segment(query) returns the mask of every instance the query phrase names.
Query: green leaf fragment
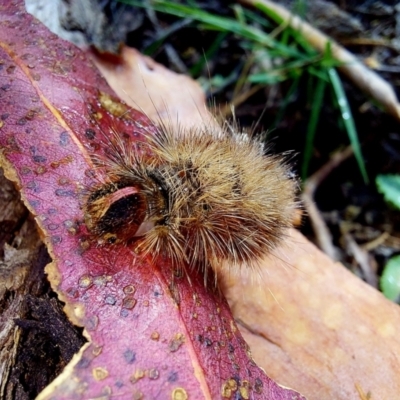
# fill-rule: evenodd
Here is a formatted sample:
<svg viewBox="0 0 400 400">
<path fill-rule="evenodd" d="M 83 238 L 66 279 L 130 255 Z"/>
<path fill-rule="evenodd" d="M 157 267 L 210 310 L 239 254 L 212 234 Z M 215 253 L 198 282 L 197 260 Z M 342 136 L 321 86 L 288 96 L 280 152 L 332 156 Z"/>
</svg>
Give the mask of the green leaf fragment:
<svg viewBox="0 0 400 400">
<path fill-rule="evenodd" d="M 400 210 L 400 175 L 392 174 L 387 174 L 385 175 L 378 175 L 376 178 L 376 184 L 379 192 L 383 194 L 386 201 L 396 208 Z"/>
<path fill-rule="evenodd" d="M 389 299 L 393 301 L 399 301 L 400 297 L 400 255 L 391 258 L 387 263 L 384 268 L 383 273 L 381 277 L 380 284 L 383 294 Z"/>
</svg>

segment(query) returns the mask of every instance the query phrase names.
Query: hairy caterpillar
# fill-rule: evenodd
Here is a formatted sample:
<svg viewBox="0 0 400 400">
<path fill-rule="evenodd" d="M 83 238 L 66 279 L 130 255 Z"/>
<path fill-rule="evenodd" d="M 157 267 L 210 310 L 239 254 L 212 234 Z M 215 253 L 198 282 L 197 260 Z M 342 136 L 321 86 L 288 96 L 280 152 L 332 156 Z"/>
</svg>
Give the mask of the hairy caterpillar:
<svg viewBox="0 0 400 400">
<path fill-rule="evenodd" d="M 175 130 L 161 122 L 155 134 L 146 135 L 145 140 L 138 143 L 126 143 L 116 132 L 110 142 L 107 158 L 99 161 L 107 172 L 107 181 L 90 189 L 85 206 L 85 222 L 90 232 L 101 241 L 111 243 L 123 243 L 131 247 L 138 256 L 155 261 L 160 258 L 168 258 L 177 269 L 200 268 L 206 281 L 209 266 L 216 272 L 223 261 L 233 266 L 254 265 L 278 245 L 291 225 L 296 204 L 295 198 L 296 182 L 290 176 L 288 168 L 279 157 L 266 154 L 261 141 L 250 139 L 246 134 L 234 132 L 228 123 L 218 126 Z"/>
</svg>

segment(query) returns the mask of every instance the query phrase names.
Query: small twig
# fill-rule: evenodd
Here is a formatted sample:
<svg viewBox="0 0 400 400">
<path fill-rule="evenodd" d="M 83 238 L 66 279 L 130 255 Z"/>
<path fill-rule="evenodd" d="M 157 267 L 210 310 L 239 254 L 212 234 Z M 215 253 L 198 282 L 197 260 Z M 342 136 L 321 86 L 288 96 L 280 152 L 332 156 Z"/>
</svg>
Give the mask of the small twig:
<svg viewBox="0 0 400 400">
<path fill-rule="evenodd" d="M 344 234 L 344 239 L 349 252 L 352 255 L 362 271 L 366 282 L 372 286 L 378 289 L 378 282 L 376 274 L 376 262 L 374 263 L 375 260 L 370 256 L 368 252 L 361 248 L 349 233 Z"/>
<path fill-rule="evenodd" d="M 258 91 L 264 87 L 265 86 L 259 85 L 255 85 L 248 90 L 235 97 L 232 102 L 222 107 L 220 113 L 223 118 L 227 118 L 230 115 L 232 115 L 232 107 L 235 108 L 237 107 Z"/>
<path fill-rule="evenodd" d="M 302 198 L 314 231 L 318 245 L 323 251 L 333 259 L 337 260 L 338 256 L 337 251 L 334 246 L 330 232 L 317 207 L 314 202 L 314 195 L 318 187 L 334 169 L 353 154 L 352 146 L 349 146 L 343 151 L 335 153 L 329 161 L 321 168 L 308 178 L 304 185 L 304 188 Z"/>
<path fill-rule="evenodd" d="M 376 238 L 362 245 L 361 248 L 366 251 L 371 251 L 373 250 L 384 243 L 390 236 L 388 232 L 384 232 Z"/>
<path fill-rule="evenodd" d="M 385 39 L 369 38 L 352 38 L 350 39 L 343 39 L 342 38 L 341 43 L 345 45 L 350 45 L 371 46 L 380 46 L 387 47 L 395 51 L 399 51 L 399 48 L 393 45 L 390 41 Z"/>
<path fill-rule="evenodd" d="M 400 121 L 400 105 L 392 86 L 386 81 L 359 61 L 355 56 L 332 39 L 295 15 L 282 6 L 268 0 L 240 0 L 245 4 L 249 5 L 256 8 L 264 7 L 269 9 L 277 16 L 281 23 L 287 24 L 292 28 L 299 31 L 304 38 L 314 47 L 321 52 L 325 52 L 328 43 L 330 43 L 333 57 L 342 64 L 337 68 L 348 77 L 368 95 L 381 104 L 386 111 L 395 117 Z"/>
</svg>

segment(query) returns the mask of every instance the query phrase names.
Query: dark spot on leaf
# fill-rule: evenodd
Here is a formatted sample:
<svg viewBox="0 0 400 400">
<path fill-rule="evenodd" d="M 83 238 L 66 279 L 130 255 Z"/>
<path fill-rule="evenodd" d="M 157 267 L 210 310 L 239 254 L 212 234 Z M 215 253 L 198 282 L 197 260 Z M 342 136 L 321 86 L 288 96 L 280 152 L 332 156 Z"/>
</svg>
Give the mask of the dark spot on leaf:
<svg viewBox="0 0 400 400">
<path fill-rule="evenodd" d="M 37 148 L 35 146 L 31 146 L 30 149 L 30 151 L 33 157 L 32 158 L 34 162 L 39 163 L 45 162 L 47 161 L 46 157 L 39 155 L 37 155 Z"/>
<path fill-rule="evenodd" d="M 230 343 L 228 345 L 228 349 L 229 353 L 233 353 L 235 350 L 234 346 Z"/>
<path fill-rule="evenodd" d="M 123 355 L 125 360 L 128 364 L 133 364 L 135 362 L 136 358 L 136 353 L 129 349 L 125 351 Z"/>
<path fill-rule="evenodd" d="M 41 79 L 41 75 L 37 73 L 34 73 L 31 75 L 33 80 L 36 81 L 40 81 Z"/>
<path fill-rule="evenodd" d="M 6 72 L 9 74 L 13 74 L 15 72 L 16 66 L 14 65 L 10 65 L 6 68 Z"/>
<path fill-rule="evenodd" d="M 172 383 L 177 381 L 178 379 L 178 373 L 174 371 L 171 371 L 168 376 L 167 381 L 168 379 L 168 382 Z"/>
<path fill-rule="evenodd" d="M 61 189 L 57 189 L 55 192 L 56 196 L 61 197 L 74 197 L 76 196 L 74 191 L 72 190 Z"/>
<path fill-rule="evenodd" d="M 21 118 L 17 121 L 17 125 L 23 126 L 24 125 L 27 123 L 27 119 L 23 117 L 24 118 Z"/>
<path fill-rule="evenodd" d="M 52 236 L 51 238 L 51 242 L 55 245 L 60 244 L 62 242 L 62 238 L 59 236 Z"/>
<path fill-rule="evenodd" d="M 92 129 L 86 129 L 85 134 L 86 138 L 90 140 L 93 140 L 95 138 L 96 134 L 96 132 Z"/>
<path fill-rule="evenodd" d="M 122 309 L 120 313 L 120 316 L 124 318 L 128 316 L 129 315 L 129 311 L 126 309 Z"/>
<path fill-rule="evenodd" d="M 50 224 L 48 226 L 49 231 L 50 230 L 54 230 L 58 229 L 59 225 L 54 223 Z"/>
<path fill-rule="evenodd" d="M 43 156 L 37 155 L 33 156 L 32 158 L 35 163 L 43 163 L 47 161 L 47 158 Z"/>
<path fill-rule="evenodd" d="M 204 344 L 207 348 L 208 347 L 212 346 L 212 342 L 209 338 L 205 338 L 204 340 Z"/>
<path fill-rule="evenodd" d="M 38 200 L 32 200 L 31 199 L 30 204 L 33 208 L 37 208 L 40 204 L 40 201 Z"/>
<path fill-rule="evenodd" d="M 123 382 L 119 381 L 118 380 L 115 384 L 116 387 L 120 388 L 124 386 Z"/>
<path fill-rule="evenodd" d="M 4 91 L 9 91 L 11 88 L 11 84 L 5 84 L 1 86 L 1 89 Z"/>
<path fill-rule="evenodd" d="M 254 389 L 256 393 L 261 394 L 263 390 L 263 383 L 261 379 L 260 378 L 256 378 L 255 381 L 254 385 Z"/>
<path fill-rule="evenodd" d="M 1 120 L 5 121 L 9 116 L 11 114 L 7 113 L 3 113 L 5 114 L 2 114 L 0 118 L 1 118 Z"/>
<path fill-rule="evenodd" d="M 60 145 L 64 147 L 68 145 L 69 143 L 69 135 L 67 131 L 64 131 L 60 133 L 60 142 L 59 140 Z"/>
<path fill-rule="evenodd" d="M 52 215 L 57 214 L 58 210 L 54 208 L 50 208 L 49 210 L 48 208 L 48 214 Z"/>
<path fill-rule="evenodd" d="M 22 167 L 21 170 L 21 174 L 23 175 L 27 175 L 31 173 L 31 169 L 27 167 Z"/>
</svg>

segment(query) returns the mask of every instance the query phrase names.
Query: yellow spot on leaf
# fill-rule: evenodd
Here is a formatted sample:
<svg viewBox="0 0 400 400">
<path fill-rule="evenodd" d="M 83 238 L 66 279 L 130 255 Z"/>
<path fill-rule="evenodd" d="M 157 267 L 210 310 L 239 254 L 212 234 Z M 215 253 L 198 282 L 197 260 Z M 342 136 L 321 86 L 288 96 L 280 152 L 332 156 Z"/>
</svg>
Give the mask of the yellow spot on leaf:
<svg viewBox="0 0 400 400">
<path fill-rule="evenodd" d="M 188 398 L 187 392 L 182 388 L 177 388 L 173 390 L 172 395 L 172 400 L 187 400 Z"/>
<path fill-rule="evenodd" d="M 185 340 L 184 334 L 179 333 L 174 336 L 174 338 L 170 341 L 169 346 L 169 350 L 172 352 L 174 352 L 178 350 L 184 342 Z"/>
<path fill-rule="evenodd" d="M 250 390 L 250 385 L 248 381 L 244 380 L 243 382 L 242 380 L 241 386 L 239 389 L 239 391 L 243 399 L 248 400 L 250 397 L 249 388 Z"/>
<path fill-rule="evenodd" d="M 128 113 L 129 109 L 126 104 L 120 102 L 113 98 L 109 95 L 107 93 L 101 92 L 99 98 L 99 99 L 101 106 L 111 114 L 119 118 L 123 118 L 124 116 L 128 117 Z"/>
<path fill-rule="evenodd" d="M 130 378 L 130 382 L 133 383 L 135 383 L 141 379 L 145 376 L 145 371 L 141 369 L 137 369 Z"/>
<path fill-rule="evenodd" d="M 222 397 L 226 398 L 230 398 L 235 391 L 237 391 L 238 388 L 237 383 L 234 379 L 229 379 L 223 384 L 221 392 Z"/>
<path fill-rule="evenodd" d="M 99 367 L 95 368 L 94 368 L 92 372 L 94 378 L 98 381 L 103 380 L 108 377 L 109 373 L 108 372 L 105 368 Z"/>
</svg>

